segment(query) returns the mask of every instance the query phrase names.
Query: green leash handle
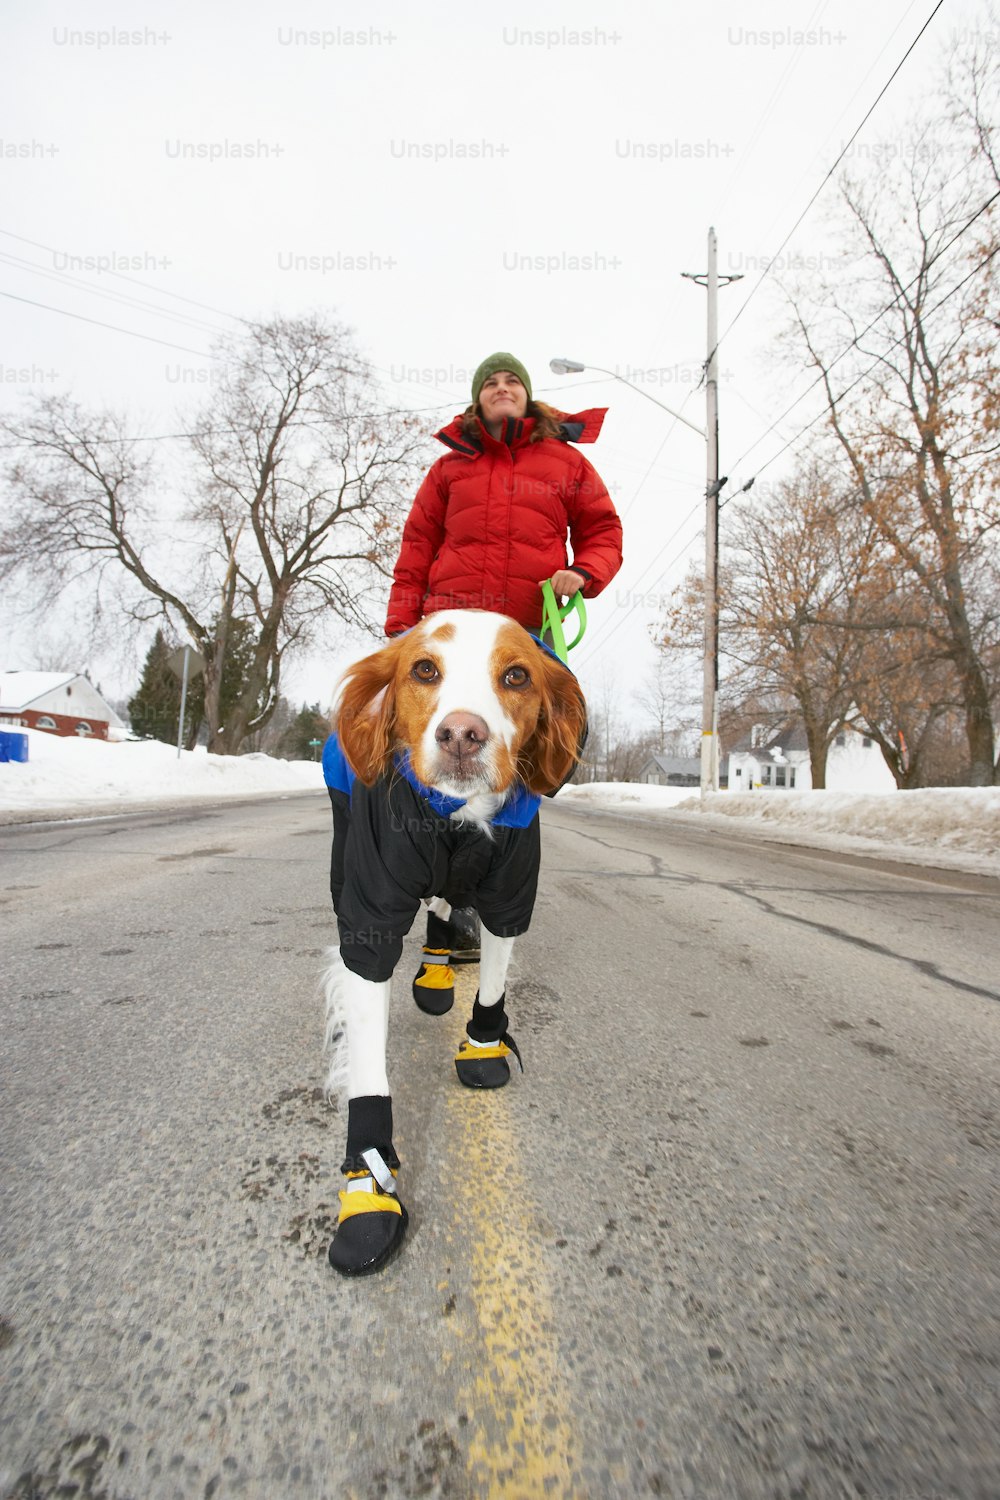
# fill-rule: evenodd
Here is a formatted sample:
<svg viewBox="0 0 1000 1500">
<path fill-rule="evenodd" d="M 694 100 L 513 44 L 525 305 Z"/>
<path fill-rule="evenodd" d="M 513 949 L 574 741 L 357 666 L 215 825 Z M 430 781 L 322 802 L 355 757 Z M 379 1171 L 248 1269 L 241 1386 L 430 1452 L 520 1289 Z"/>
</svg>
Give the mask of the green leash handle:
<svg viewBox="0 0 1000 1500">
<path fill-rule="evenodd" d="M 578 645 L 584 636 L 587 620 L 585 603 L 581 592 L 574 594 L 564 606 L 560 607 L 550 581 L 546 580 L 541 585 L 543 605 L 540 635 L 544 638 L 547 631 L 551 636 L 552 648 L 563 663 L 567 663 L 569 650 Z M 567 644 L 562 622 L 575 610 L 578 628 L 573 640 Z"/>
</svg>

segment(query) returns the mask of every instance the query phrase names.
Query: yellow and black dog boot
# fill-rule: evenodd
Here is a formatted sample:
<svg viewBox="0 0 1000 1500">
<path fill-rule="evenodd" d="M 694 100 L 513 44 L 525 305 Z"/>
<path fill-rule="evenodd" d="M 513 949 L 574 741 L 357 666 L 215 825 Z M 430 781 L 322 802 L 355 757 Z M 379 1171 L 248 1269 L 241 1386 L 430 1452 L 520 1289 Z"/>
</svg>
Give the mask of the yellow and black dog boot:
<svg viewBox="0 0 1000 1500">
<path fill-rule="evenodd" d="M 467 1027 L 467 1036 L 460 1045 L 455 1060 L 456 1072 L 461 1083 L 467 1087 L 481 1089 L 496 1089 L 504 1086 L 510 1080 L 510 1067 L 506 1058 L 515 1055 L 523 1073 L 523 1063 L 516 1043 L 507 1029 L 507 1020 L 503 1005 L 503 996 L 494 1006 L 482 1007 L 477 995 L 473 1010 L 473 1015 Z"/>
<path fill-rule="evenodd" d="M 432 913 L 428 913 L 427 936 L 423 949 L 422 962 L 412 986 L 414 1000 L 419 1008 L 430 1015 L 443 1015 L 453 1007 L 455 978 L 451 963 L 450 925 Z"/>
<path fill-rule="evenodd" d="M 358 1152 L 350 1151 L 352 1114 L 362 1117 L 388 1112 L 391 1120 L 391 1101 L 381 1096 L 367 1096 L 349 1103 L 348 1154 L 343 1166 L 348 1185 L 339 1194 L 341 1206 L 337 1229 L 328 1251 L 329 1264 L 342 1275 L 353 1276 L 371 1274 L 383 1268 L 402 1244 L 408 1222 L 407 1212 L 396 1194 L 395 1179 L 399 1163 L 391 1144 L 391 1133 L 382 1136 L 383 1148 L 370 1147 Z"/>
<path fill-rule="evenodd" d="M 425 947 L 421 964 L 412 986 L 413 996 L 418 1007 L 427 1014 L 443 1015 L 453 1007 L 455 974 L 448 962 L 449 953 L 438 954 Z"/>
</svg>

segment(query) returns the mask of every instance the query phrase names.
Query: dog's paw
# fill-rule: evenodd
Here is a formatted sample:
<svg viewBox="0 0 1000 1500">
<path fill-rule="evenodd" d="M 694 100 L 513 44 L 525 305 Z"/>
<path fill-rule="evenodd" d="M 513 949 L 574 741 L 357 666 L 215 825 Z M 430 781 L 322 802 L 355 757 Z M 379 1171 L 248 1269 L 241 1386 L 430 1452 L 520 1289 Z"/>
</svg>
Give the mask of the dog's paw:
<svg viewBox="0 0 1000 1500">
<path fill-rule="evenodd" d="M 396 1197 L 376 1192 L 367 1193 L 341 1193 L 341 1212 L 336 1233 L 327 1253 L 330 1265 L 343 1275 L 352 1276 L 371 1274 L 385 1266 L 402 1244 L 408 1222 L 407 1210 Z"/>
</svg>

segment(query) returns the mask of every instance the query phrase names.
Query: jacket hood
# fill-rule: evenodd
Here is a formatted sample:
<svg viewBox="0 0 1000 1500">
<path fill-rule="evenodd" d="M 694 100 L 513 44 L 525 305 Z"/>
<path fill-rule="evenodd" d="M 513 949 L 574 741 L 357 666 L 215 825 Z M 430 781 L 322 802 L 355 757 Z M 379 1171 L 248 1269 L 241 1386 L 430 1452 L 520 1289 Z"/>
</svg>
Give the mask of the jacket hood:
<svg viewBox="0 0 1000 1500">
<path fill-rule="evenodd" d="M 592 408 L 573 414 L 555 411 L 563 429 L 559 441 L 575 443 L 589 443 L 597 440 L 608 408 Z M 479 442 L 468 439 L 463 430 L 463 412 L 435 434 L 438 440 L 451 449 L 474 456 L 484 451 L 486 445 L 496 441 L 479 422 L 480 436 Z M 535 425 L 535 418 L 506 418 L 506 429 L 503 441 L 517 447 L 528 441 Z"/>
</svg>

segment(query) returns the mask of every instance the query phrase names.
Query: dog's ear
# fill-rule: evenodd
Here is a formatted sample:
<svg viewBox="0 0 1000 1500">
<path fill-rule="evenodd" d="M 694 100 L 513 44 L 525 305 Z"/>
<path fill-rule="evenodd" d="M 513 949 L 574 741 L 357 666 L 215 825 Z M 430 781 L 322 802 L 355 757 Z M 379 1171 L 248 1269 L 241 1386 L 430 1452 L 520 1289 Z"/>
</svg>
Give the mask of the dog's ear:
<svg viewBox="0 0 1000 1500">
<path fill-rule="evenodd" d="M 393 640 L 381 649 L 351 666 L 342 680 L 333 717 L 333 726 L 348 763 L 362 782 L 370 786 L 389 769 L 395 744 L 394 734 L 396 717 L 395 677 L 401 648 L 398 640 Z"/>
<path fill-rule="evenodd" d="M 542 673 L 542 705 L 534 731 L 518 756 L 519 771 L 528 789 L 535 793 L 552 796 L 569 779 L 582 754 L 587 736 L 587 716 L 585 699 L 577 680 L 571 671 L 539 648 L 540 661 L 535 668 Z"/>
</svg>

